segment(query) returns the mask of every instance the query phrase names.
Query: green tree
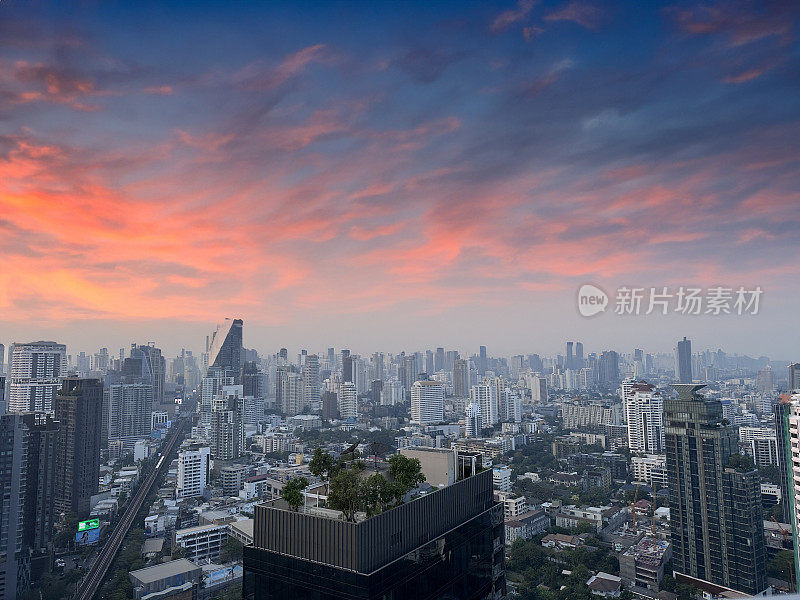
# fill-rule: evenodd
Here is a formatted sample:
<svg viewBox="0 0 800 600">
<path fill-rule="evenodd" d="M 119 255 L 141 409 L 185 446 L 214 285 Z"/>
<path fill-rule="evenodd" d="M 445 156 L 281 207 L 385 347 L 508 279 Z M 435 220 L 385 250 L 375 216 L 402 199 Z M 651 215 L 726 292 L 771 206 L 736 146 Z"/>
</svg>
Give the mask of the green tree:
<svg viewBox="0 0 800 600">
<path fill-rule="evenodd" d="M 336 467 L 336 463 L 332 456 L 318 447 L 314 451 L 313 456 L 309 464 L 309 468 L 312 474 L 318 477 L 322 477 L 324 474 L 329 480 L 334 473 Z"/>
<path fill-rule="evenodd" d="M 767 564 L 767 569 L 768 575 L 785 581 L 790 582 L 792 578 L 794 570 L 794 559 L 793 552 L 789 550 L 780 550 L 775 555 Z"/>
<path fill-rule="evenodd" d="M 224 546 L 222 548 L 220 552 L 220 562 L 223 564 L 231 562 L 241 562 L 243 558 L 243 544 L 235 538 L 229 535 Z"/>
<path fill-rule="evenodd" d="M 302 492 L 308 485 L 308 480 L 302 477 L 292 479 L 285 484 L 281 492 L 281 496 L 290 506 L 293 511 L 297 511 L 300 505 L 303 504 L 304 498 Z"/>
<path fill-rule="evenodd" d="M 341 511 L 347 521 L 355 522 L 355 513 L 362 507 L 362 487 L 360 471 L 354 468 L 347 468 L 339 471 L 330 481 L 328 493 L 328 505 L 335 510 Z"/>
<path fill-rule="evenodd" d="M 396 500 L 399 504 L 405 494 L 425 481 L 425 477 L 421 472 L 421 465 L 419 460 L 415 458 L 409 458 L 402 454 L 393 454 L 389 461 L 389 474 L 394 484 L 394 494 Z"/>
<path fill-rule="evenodd" d="M 376 473 L 366 479 L 362 485 L 367 514 L 370 516 L 383 512 L 389 506 L 392 501 L 394 496 L 394 492 L 393 488 L 383 475 Z"/>
</svg>

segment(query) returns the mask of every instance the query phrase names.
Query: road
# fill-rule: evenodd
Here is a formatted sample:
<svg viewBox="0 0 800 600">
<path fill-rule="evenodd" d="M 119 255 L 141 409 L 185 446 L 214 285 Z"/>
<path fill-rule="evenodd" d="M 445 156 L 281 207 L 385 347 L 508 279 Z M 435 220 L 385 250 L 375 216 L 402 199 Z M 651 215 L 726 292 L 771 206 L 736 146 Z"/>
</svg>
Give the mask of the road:
<svg viewBox="0 0 800 600">
<path fill-rule="evenodd" d="M 140 485 L 117 525 L 102 547 L 96 560 L 78 587 L 74 600 L 92 600 L 102 584 L 107 572 L 118 552 L 124 539 L 143 503 L 161 473 L 168 469 L 170 463 L 167 459 L 176 446 L 184 426 L 191 421 L 186 418 L 179 418 L 173 425 L 164 444 L 162 444 L 161 455 L 156 467 L 144 483 Z"/>
</svg>

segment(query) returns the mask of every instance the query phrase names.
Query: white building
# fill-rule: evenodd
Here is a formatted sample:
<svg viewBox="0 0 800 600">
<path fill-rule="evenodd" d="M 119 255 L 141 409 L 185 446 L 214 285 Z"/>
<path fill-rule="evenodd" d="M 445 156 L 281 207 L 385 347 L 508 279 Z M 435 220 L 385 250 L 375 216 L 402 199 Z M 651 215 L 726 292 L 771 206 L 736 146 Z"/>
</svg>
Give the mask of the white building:
<svg viewBox="0 0 800 600">
<path fill-rule="evenodd" d="M 509 388 L 505 388 L 502 392 L 501 397 L 501 414 L 503 421 L 518 423 L 522 421 L 522 408 L 521 399 L 515 391 Z"/>
<path fill-rule="evenodd" d="M 479 384 L 471 387 L 470 394 L 470 399 L 471 403 L 477 403 L 480 407 L 483 428 L 491 427 L 499 422 L 498 406 L 497 397 L 496 386 L 488 384 Z"/>
<path fill-rule="evenodd" d="M 666 455 L 659 455 L 649 454 L 644 456 L 635 456 L 631 457 L 631 466 L 634 480 L 651 486 L 656 489 L 660 489 L 666 487 L 667 483 L 666 474 Z"/>
<path fill-rule="evenodd" d="M 13 344 L 10 355 L 8 412 L 52 412 L 52 400 L 60 385 L 59 378 L 67 375 L 66 346 L 54 342 L 40 341 L 31 343 Z"/>
<path fill-rule="evenodd" d="M 466 407 L 466 429 L 465 433 L 466 437 L 479 437 L 482 429 L 482 418 L 480 404 L 473 402 Z"/>
<path fill-rule="evenodd" d="M 511 478 L 512 473 L 511 469 L 506 466 L 498 466 L 493 468 L 493 488 L 495 491 L 510 492 L 512 487 Z"/>
<path fill-rule="evenodd" d="M 644 383 L 635 383 L 632 387 L 625 404 L 628 428 L 629 447 L 632 452 L 638 452 L 650 454 L 658 454 L 664 451 L 663 399 L 660 393 L 655 390 L 654 386 Z"/>
<path fill-rule="evenodd" d="M 358 418 L 358 400 L 356 386 L 351 382 L 343 382 L 339 388 L 338 397 L 338 405 L 341 419 Z"/>
<path fill-rule="evenodd" d="M 207 524 L 174 531 L 173 543 L 184 548 L 188 559 L 198 564 L 206 562 L 212 562 L 219 557 L 220 550 L 227 541 L 228 525 Z"/>
<path fill-rule="evenodd" d="M 176 495 L 178 499 L 202 496 L 209 482 L 210 456 L 210 447 L 196 447 L 191 449 L 181 451 L 178 456 L 178 471 Z"/>
<path fill-rule="evenodd" d="M 420 424 L 429 424 L 442 422 L 444 419 L 444 385 L 436 381 L 416 381 L 411 387 L 411 420 Z"/>
</svg>

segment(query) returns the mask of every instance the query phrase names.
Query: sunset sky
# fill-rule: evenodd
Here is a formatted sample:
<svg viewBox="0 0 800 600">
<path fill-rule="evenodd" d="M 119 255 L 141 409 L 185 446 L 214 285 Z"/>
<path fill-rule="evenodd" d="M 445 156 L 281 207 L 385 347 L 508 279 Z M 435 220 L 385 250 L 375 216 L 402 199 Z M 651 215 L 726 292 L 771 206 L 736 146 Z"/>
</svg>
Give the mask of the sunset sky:
<svg viewBox="0 0 800 600">
<path fill-rule="evenodd" d="M 621 3 L 569 1 L 341 3 L 168 3 L 146 2 L 33 4 L 6 0 L 0 4 L 0 342 L 52 339 L 67 343 L 71 353 L 153 340 L 171 354 L 184 347 L 199 351 L 215 323 L 227 316 L 245 320 L 245 345 L 262 350 L 337 347 L 395 352 L 441 345 L 474 353 L 482 342 L 495 354 L 560 352 L 565 339 L 584 340 L 588 353 L 605 349 L 667 351 L 685 334 L 699 348 L 800 360 L 798 302 L 800 295 L 800 64 L 797 2 Z M 758 316 L 578 316 L 576 289 L 588 281 L 610 290 L 626 286 L 760 286 L 765 290 Z"/>
</svg>

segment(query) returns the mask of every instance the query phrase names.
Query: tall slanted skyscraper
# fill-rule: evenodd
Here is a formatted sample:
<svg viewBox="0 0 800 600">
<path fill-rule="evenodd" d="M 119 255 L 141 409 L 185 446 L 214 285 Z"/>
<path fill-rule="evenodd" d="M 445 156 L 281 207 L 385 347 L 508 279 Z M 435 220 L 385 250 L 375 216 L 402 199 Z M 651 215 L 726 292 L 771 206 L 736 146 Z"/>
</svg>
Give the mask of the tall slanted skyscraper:
<svg viewBox="0 0 800 600">
<path fill-rule="evenodd" d="M 237 385 L 240 381 L 243 364 L 243 320 L 226 318 L 223 323 L 218 326 L 210 341 L 208 367 L 231 369 Z"/>
<path fill-rule="evenodd" d="M 707 582 L 751 595 L 760 593 L 767 587 L 765 549 L 758 471 L 738 453 L 738 429 L 723 420 L 722 403 L 718 400 L 707 400 L 697 392 L 705 385 L 678 384 L 673 386 L 679 395 L 664 399 L 665 436 L 668 484 L 670 495 L 670 531 L 673 548 L 672 561 L 679 580 L 688 576 L 693 584 L 700 587 Z"/>
<path fill-rule="evenodd" d="M 675 374 L 681 384 L 690 384 L 693 380 L 691 353 L 691 341 L 684 337 L 682 341 L 678 341 L 676 348 L 675 355 L 676 364 L 675 369 Z"/>
<path fill-rule="evenodd" d="M 101 441 L 101 421 L 103 390 L 103 383 L 97 379 L 86 379 L 75 377 L 67 377 L 62 380 L 62 387 L 53 400 L 54 417 L 60 422 L 60 434 L 59 443 L 56 453 L 56 469 L 54 499 L 56 514 L 73 512 L 81 517 L 88 515 L 90 499 L 98 491 Z"/>
</svg>

